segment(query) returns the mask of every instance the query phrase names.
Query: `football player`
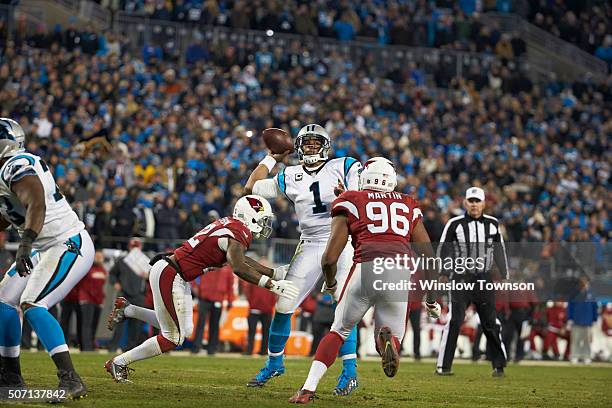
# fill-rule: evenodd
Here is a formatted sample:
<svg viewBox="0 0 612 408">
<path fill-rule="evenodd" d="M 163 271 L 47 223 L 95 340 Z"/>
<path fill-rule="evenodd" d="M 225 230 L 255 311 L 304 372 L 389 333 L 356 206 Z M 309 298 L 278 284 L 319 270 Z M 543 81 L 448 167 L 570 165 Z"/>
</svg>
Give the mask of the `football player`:
<svg viewBox="0 0 612 408">
<path fill-rule="evenodd" d="M 68 293 L 87 273 L 93 263 L 94 245 L 83 224 L 60 192 L 46 163 L 39 157 L 24 151 L 25 135 L 20 125 L 12 119 L 0 118 L 0 230 L 13 226 L 19 231 L 21 241 L 17 251 L 13 274 L 8 273 L 2 283 L 12 290 L 0 297 L 0 320 L 2 324 L 0 336 L 0 354 L 2 363 L 3 385 L 11 387 L 24 386 L 19 363 L 21 327 L 16 304 L 23 310 L 24 318 L 28 321 L 56 365 L 60 388 L 67 390 L 68 397 L 76 399 L 86 396 L 87 388 L 73 367 L 63 332 L 58 322 L 47 310 L 65 297 Z M 36 266 L 32 261 L 33 249 L 40 255 Z M 29 275 L 28 281 L 22 280 Z"/>
<path fill-rule="evenodd" d="M 272 378 L 284 374 L 285 370 L 283 359 L 284 349 L 291 330 L 291 316 L 295 310 L 311 292 L 321 276 L 320 260 L 330 235 L 331 217 L 331 203 L 344 189 L 353 190 L 357 189 L 360 164 L 355 158 L 347 157 L 330 159 L 331 140 L 328 134 L 322 126 L 315 124 L 310 124 L 303 127 L 298 133 L 295 144 L 300 164 L 283 168 L 274 178 L 265 179 L 278 160 L 284 159 L 288 153 L 266 156 L 249 177 L 245 189 L 247 193 L 252 192 L 268 198 L 273 198 L 282 195 L 293 203 L 299 222 L 301 233 L 300 242 L 291 261 L 286 279 L 294 283 L 301 291 L 296 299 L 279 298 L 275 308 L 275 314 L 269 331 L 268 350 L 268 358 L 264 366 L 246 386 L 261 387 Z M 339 352 L 343 361 L 343 369 L 333 394 L 343 396 L 349 395 L 357 386 L 356 359 L 357 329 L 355 328 Z M 351 265 L 352 247 L 348 244 L 338 259 L 338 278 L 341 282 L 347 275 Z"/>
<path fill-rule="evenodd" d="M 367 160 L 359 178 L 359 191 L 346 191 L 333 202 L 331 235 L 322 258 L 322 267 L 325 279 L 325 287 L 328 293 L 338 285 L 336 275 L 338 261 L 350 235 L 355 249 L 354 261 L 351 271 L 340 292 L 331 331 L 320 341 L 305 385 L 288 401 L 294 403 L 309 403 L 313 401 L 316 388 L 323 375 L 335 360 L 338 352 L 347 337 L 371 306 L 375 306 L 374 316 L 375 320 L 376 348 L 382 358 L 383 371 L 391 378 L 396 374 L 399 364 L 400 345 L 405 332 L 408 309 L 408 290 L 386 290 L 373 284 L 371 291 L 369 285 L 376 281 L 372 278 L 384 276 L 372 268 L 372 261 L 378 257 L 400 253 L 429 256 L 434 255 L 429 238 L 421 220 L 422 214 L 415 201 L 408 196 L 394 191 L 397 182 L 394 167 L 389 160 L 380 157 Z M 440 313 L 440 307 L 435 301 L 432 293 L 428 293 L 426 305 L 430 317 L 437 318 Z M 410 281 L 410 271 L 399 268 L 396 276 Z M 432 279 L 435 270 L 424 268 L 428 278 Z"/>
<path fill-rule="evenodd" d="M 244 255 L 254 237 L 267 237 L 271 235 L 273 214 L 270 204 L 262 197 L 255 195 L 248 195 L 238 199 L 233 212 L 233 217 L 226 217 L 209 224 L 172 253 L 158 255 L 151 260 L 152 267 L 149 274 L 149 280 L 153 294 L 154 310 L 147 309 L 129 304 L 125 298 L 117 298 L 109 318 L 109 329 L 112 329 L 125 318 L 136 318 L 146 322 L 160 329 L 160 334 L 150 338 L 138 346 L 106 362 L 105 368 L 117 382 L 128 382 L 129 370 L 128 366 L 133 362 L 154 357 L 182 345 L 184 339 L 190 336 L 193 328 L 191 288 L 189 283 L 205 273 L 209 268 L 219 267 L 228 262 L 236 275 L 249 282 L 268 289 L 282 298 L 292 300 L 300 293 L 293 283 L 283 280 L 287 268 L 280 267 L 275 269 L 268 268 Z"/>
</svg>

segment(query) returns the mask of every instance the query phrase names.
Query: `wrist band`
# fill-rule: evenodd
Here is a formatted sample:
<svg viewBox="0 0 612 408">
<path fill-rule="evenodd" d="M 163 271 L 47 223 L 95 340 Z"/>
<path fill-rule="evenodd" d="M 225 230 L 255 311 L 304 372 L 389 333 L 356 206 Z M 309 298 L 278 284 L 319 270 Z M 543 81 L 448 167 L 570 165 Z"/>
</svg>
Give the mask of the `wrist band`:
<svg viewBox="0 0 612 408">
<path fill-rule="evenodd" d="M 266 285 L 270 279 L 268 276 L 264 275 L 262 275 L 258 283 L 258 286 L 261 287 L 265 288 L 266 286 Z"/>
<path fill-rule="evenodd" d="M 273 169 L 277 162 L 275 158 L 269 155 L 268 155 L 258 164 L 263 165 L 267 168 L 269 172 Z"/>
</svg>

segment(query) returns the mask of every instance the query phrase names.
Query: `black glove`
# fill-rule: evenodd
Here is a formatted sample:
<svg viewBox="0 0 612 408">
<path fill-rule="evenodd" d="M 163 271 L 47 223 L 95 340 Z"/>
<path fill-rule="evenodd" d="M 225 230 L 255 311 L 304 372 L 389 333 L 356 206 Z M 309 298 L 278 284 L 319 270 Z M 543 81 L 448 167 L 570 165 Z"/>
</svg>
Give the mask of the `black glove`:
<svg viewBox="0 0 612 408">
<path fill-rule="evenodd" d="M 33 231 L 34 230 L 29 229 L 24 231 L 21 242 L 17 251 L 15 260 L 17 273 L 22 277 L 29 275 L 33 269 L 33 265 L 30 257 L 32 250 L 32 245 L 38 234 Z"/>
</svg>

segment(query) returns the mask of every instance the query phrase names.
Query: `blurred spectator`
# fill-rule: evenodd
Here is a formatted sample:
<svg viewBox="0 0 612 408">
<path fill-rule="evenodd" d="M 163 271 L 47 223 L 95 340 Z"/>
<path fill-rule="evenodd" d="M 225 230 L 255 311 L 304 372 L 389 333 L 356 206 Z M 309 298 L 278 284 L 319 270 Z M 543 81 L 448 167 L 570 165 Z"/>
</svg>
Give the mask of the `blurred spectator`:
<svg viewBox="0 0 612 408">
<path fill-rule="evenodd" d="M 312 327 L 313 341 L 310 352 L 310 355 L 314 355 L 320 341 L 329 331 L 334 319 L 334 302 L 332 297 L 328 294 L 321 293 L 320 289 L 322 285 L 322 281 L 320 281 L 312 292 L 317 302 L 317 303 L 312 320 Z"/>
<path fill-rule="evenodd" d="M 80 336 L 81 340 L 81 351 L 94 351 L 96 347 L 95 336 L 101 312 L 105 297 L 104 286 L 108 277 L 108 273 L 104 266 L 104 253 L 98 249 L 95 254 L 93 265 L 86 276 L 78 283 L 78 294 L 81 316 Z"/>
<path fill-rule="evenodd" d="M 198 308 L 198 314 L 193 346 L 191 353 L 199 353 L 201 348 L 205 324 L 208 322 L 208 342 L 207 355 L 214 355 L 218 351 L 219 335 L 219 324 L 223 307 L 223 302 L 227 300 L 227 310 L 231 309 L 234 298 L 234 276 L 230 266 L 227 265 L 223 267 L 213 269 L 207 272 L 192 283 L 192 288 L 195 295 L 199 299 Z"/>
<path fill-rule="evenodd" d="M 173 197 L 169 196 L 164 200 L 163 204 L 159 204 L 154 210 L 155 216 L 155 237 L 164 240 L 159 245 L 159 249 L 162 250 L 167 247 L 172 245 L 172 243 L 182 237 L 179 237 L 178 229 L 179 223 L 179 212 L 175 205 L 175 201 Z"/>
<path fill-rule="evenodd" d="M 11 266 L 14 261 L 14 257 L 12 252 L 6 249 L 5 245 L 6 243 L 6 232 L 0 230 L 0 276 L 4 275 L 8 270 Z"/>
<path fill-rule="evenodd" d="M 567 329 L 567 308 L 563 301 L 557 301 L 547 308 L 546 313 L 548 325 L 546 332 L 546 338 L 543 349 L 542 356 L 544 360 L 551 360 L 548 351 L 552 345 L 555 360 L 559 359 L 560 355 L 558 345 L 558 339 L 563 339 L 567 341 L 567 345 L 565 350 L 563 359 L 569 361 L 571 347 L 570 338 L 570 333 Z"/>
<path fill-rule="evenodd" d="M 132 304 L 139 306 L 144 306 L 144 301 L 145 287 L 148 276 L 149 266 L 149 259 L 142 251 L 142 242 L 138 239 L 132 238 L 128 244 L 128 253 L 116 259 L 115 263 L 109 272 L 109 280 L 117 293 L 117 296 L 123 296 Z M 129 350 L 140 344 L 143 336 L 143 323 L 137 319 L 127 319 L 114 330 L 112 338 L 108 346 L 109 351 L 113 352 L 117 349 L 126 329 L 128 330 L 128 338 L 126 350 Z"/>
<path fill-rule="evenodd" d="M 598 319 L 598 308 L 590 288 L 589 280 L 587 276 L 582 276 L 579 280 L 579 288 L 575 294 L 570 298 L 568 305 L 567 319 L 568 319 L 567 325 L 571 330 L 571 360 L 574 364 L 580 361 L 586 364 L 591 364 L 591 346 L 592 336 L 591 329 L 593 325 Z"/>
<path fill-rule="evenodd" d="M 59 321 L 66 339 L 66 343 L 73 346 L 78 345 L 82 345 L 82 333 L 80 329 L 82 325 L 82 314 L 79 305 L 79 285 L 77 284 L 64 298 L 60 303 L 61 311 Z M 75 324 L 72 324 L 72 317 L 75 316 L 76 320 Z M 73 332 L 72 327 L 76 327 Z"/>
<path fill-rule="evenodd" d="M 276 301 L 276 296 L 268 290 L 246 282 L 242 280 L 243 288 L 243 292 L 249 304 L 248 327 L 248 339 L 247 348 L 244 354 L 249 355 L 253 354 L 258 324 L 261 324 L 261 344 L 258 354 L 263 356 L 267 355 L 269 330 Z"/>
</svg>

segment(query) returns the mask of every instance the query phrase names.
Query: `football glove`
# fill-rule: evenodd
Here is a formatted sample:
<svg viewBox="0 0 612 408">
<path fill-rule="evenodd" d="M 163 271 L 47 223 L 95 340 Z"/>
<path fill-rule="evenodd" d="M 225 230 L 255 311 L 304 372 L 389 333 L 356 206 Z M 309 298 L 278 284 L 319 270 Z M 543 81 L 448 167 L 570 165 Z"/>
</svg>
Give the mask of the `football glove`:
<svg viewBox="0 0 612 408">
<path fill-rule="evenodd" d="M 299 295 L 300 291 L 297 286 L 295 286 L 292 282 L 285 280 L 276 281 L 274 280 L 270 280 L 272 286 L 269 290 L 274 293 L 281 297 L 284 297 L 290 300 L 294 299 Z"/>
<path fill-rule="evenodd" d="M 277 281 L 284 280 L 288 272 L 290 264 L 279 266 L 273 269 L 273 274 L 272 279 L 277 280 Z"/>
<path fill-rule="evenodd" d="M 32 245 L 38 234 L 30 229 L 26 229 L 22 235 L 20 244 L 17 251 L 15 259 L 16 269 L 17 273 L 22 277 L 24 277 L 30 274 L 34 268 L 31 259 Z"/>
<path fill-rule="evenodd" d="M 336 292 L 338 284 L 337 285 L 337 280 L 334 280 L 334 284 L 330 286 L 329 287 L 325 281 L 324 283 L 321 290 L 322 293 L 330 295 L 335 301 L 339 301 L 338 300 L 336 296 Z"/>
<path fill-rule="evenodd" d="M 440 317 L 441 313 L 441 307 L 438 302 L 435 302 L 431 303 L 425 302 L 426 307 L 428 316 L 433 319 L 437 319 Z"/>
</svg>

